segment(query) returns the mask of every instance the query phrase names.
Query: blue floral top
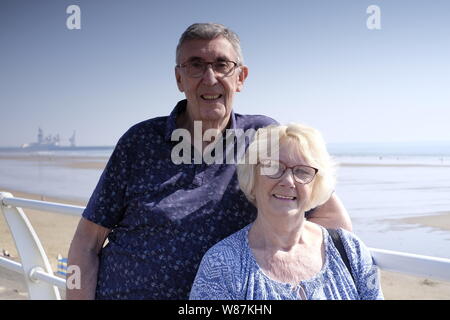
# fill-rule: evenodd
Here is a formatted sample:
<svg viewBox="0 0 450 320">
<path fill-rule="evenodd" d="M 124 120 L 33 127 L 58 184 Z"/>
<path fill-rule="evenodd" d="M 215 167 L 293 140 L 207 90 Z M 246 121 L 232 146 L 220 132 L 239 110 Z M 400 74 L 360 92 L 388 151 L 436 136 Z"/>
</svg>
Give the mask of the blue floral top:
<svg viewBox="0 0 450 320">
<path fill-rule="evenodd" d="M 351 268 L 355 281 L 352 278 L 332 240 L 326 229 L 322 228 L 323 232 L 325 251 L 325 262 L 320 272 L 312 278 L 301 282 L 297 285 L 293 285 L 276 281 L 268 277 L 257 264 L 248 243 L 248 234 L 251 224 L 223 240 L 208 250 L 202 260 L 190 294 L 190 299 L 195 300 L 221 299 L 226 300 L 295 300 L 302 299 L 302 296 L 312 300 L 325 299 L 343 299 L 360 300 L 383 299 L 383 295 L 380 286 L 378 269 L 375 265 L 370 252 L 357 236 L 347 231 L 340 229 L 338 230 L 350 262 Z"/>
</svg>

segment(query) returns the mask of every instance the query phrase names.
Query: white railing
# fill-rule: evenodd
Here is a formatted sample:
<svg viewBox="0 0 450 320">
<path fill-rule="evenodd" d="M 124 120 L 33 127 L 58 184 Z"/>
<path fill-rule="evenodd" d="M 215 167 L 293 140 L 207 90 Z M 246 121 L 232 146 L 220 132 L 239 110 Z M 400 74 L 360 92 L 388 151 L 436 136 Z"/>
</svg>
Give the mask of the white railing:
<svg viewBox="0 0 450 320">
<path fill-rule="evenodd" d="M 0 257 L 0 268 L 5 268 L 12 271 L 23 274 L 27 285 L 30 299 L 61 299 L 59 289 L 65 290 L 66 286 L 65 280 L 54 275 L 44 250 L 39 239 L 22 208 L 34 209 L 81 217 L 84 207 L 12 197 L 11 193 L 0 192 L 0 206 L 8 224 L 21 259 L 21 264 L 6 258 Z M 450 259 L 432 257 L 380 249 L 370 248 L 373 258 L 380 269 L 440 280 L 450 281 Z"/>
<path fill-rule="evenodd" d="M 1 209 L 12 235 L 18 252 L 21 259 L 21 264 L 6 258 L 0 256 L 0 267 L 23 274 L 27 286 L 30 299 L 52 299 L 61 300 L 59 289 L 65 290 L 66 286 L 66 280 L 54 275 L 46 254 L 36 233 L 28 218 L 22 208 L 34 209 L 81 217 L 84 207 L 18 198 L 14 198 L 11 193 L 1 192 L 0 195 Z"/>
</svg>

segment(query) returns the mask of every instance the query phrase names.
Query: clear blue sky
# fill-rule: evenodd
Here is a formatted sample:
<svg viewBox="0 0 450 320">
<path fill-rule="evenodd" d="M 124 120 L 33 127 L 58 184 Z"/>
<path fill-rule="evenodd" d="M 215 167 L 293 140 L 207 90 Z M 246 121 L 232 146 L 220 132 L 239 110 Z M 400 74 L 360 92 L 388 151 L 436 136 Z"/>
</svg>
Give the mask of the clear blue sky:
<svg viewBox="0 0 450 320">
<path fill-rule="evenodd" d="M 234 107 L 236 112 L 269 115 L 283 123 L 296 122 L 306 123 L 321 130 L 329 142 L 450 141 L 450 1 L 324 0 L 290 1 L 258 0 L 222 1 L 211 0 L 121 1 L 110 0 L 80 1 L 73 0 L 31 1 L 0 0 L 0 105 L 1 111 L 0 146 L 16 146 L 35 140 L 38 125 L 47 133 L 59 133 L 65 141 L 76 129 L 78 145 L 113 145 L 130 126 L 145 119 L 169 114 L 176 102 L 185 97 L 177 89 L 174 77 L 175 49 L 180 34 L 192 23 L 212 21 L 228 25 L 240 35 L 245 61 L 251 70 L 243 91 L 237 94 Z M 81 7 L 81 30 L 68 30 L 66 26 L 66 9 L 71 3 Z M 381 30 L 369 30 L 366 26 L 368 5 L 378 5 L 381 10 Z"/>
</svg>

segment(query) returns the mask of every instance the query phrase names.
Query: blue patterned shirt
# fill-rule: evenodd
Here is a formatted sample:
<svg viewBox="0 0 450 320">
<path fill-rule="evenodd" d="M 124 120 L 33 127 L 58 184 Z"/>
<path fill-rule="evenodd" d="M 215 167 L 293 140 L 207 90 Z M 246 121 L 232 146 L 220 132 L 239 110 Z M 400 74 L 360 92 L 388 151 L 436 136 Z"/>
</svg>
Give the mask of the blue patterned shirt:
<svg viewBox="0 0 450 320">
<path fill-rule="evenodd" d="M 96 293 L 96 299 L 187 299 L 201 258 L 211 246 L 242 228 L 255 219 L 256 210 L 239 189 L 235 165 L 225 164 L 174 164 L 171 160 L 171 150 L 179 141 L 171 141 L 171 134 L 176 128 L 176 116 L 186 110 L 186 99 L 179 102 L 170 115 L 147 120 L 132 127 L 121 137 L 83 213 L 84 218 L 112 230 L 108 237 L 108 244 L 101 250 Z M 275 123 L 273 119 L 264 116 L 232 114 L 229 128 L 234 129 L 256 129 Z"/>
<path fill-rule="evenodd" d="M 190 299 L 195 300 L 297 300 L 303 297 L 313 300 L 321 299 L 360 300 L 383 299 L 383 295 L 380 287 L 378 270 L 373 261 L 370 252 L 357 236 L 342 229 L 338 230 L 350 263 L 355 282 L 352 278 L 332 240 L 326 229 L 322 228 L 325 251 L 325 262 L 320 272 L 311 279 L 305 280 L 296 285 L 275 281 L 268 277 L 257 264 L 248 243 L 248 234 L 251 224 L 241 230 L 221 241 L 210 249 L 203 257 L 190 294 Z"/>
</svg>

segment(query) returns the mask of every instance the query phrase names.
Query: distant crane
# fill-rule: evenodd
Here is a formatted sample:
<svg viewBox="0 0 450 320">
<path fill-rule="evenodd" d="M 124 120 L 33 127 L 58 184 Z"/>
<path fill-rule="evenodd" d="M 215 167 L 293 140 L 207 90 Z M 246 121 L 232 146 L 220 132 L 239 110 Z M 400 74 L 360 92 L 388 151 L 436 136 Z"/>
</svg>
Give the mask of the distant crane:
<svg viewBox="0 0 450 320">
<path fill-rule="evenodd" d="M 75 139 L 76 131 L 74 131 L 72 136 L 69 138 L 70 146 L 72 147 L 76 147 L 76 141 Z"/>
</svg>

